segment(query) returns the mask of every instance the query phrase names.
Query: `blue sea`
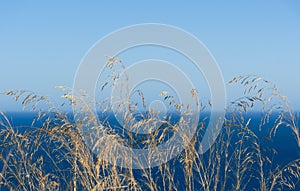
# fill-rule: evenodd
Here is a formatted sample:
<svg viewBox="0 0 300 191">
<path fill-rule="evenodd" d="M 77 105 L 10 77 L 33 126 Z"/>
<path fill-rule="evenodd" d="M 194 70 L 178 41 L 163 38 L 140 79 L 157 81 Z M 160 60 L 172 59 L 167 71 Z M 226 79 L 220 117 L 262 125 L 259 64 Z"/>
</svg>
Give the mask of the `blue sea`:
<svg viewBox="0 0 300 191">
<path fill-rule="evenodd" d="M 279 127 L 277 132 L 274 136 L 270 137 L 269 132 L 273 125 L 277 115 L 276 114 L 270 117 L 269 122 L 264 125 L 260 128 L 258 128 L 261 121 L 261 112 L 252 112 L 244 115 L 245 121 L 251 118 L 251 122 L 249 128 L 258 136 L 261 149 L 265 155 L 270 155 L 271 164 L 266 164 L 264 167 L 266 172 L 270 170 L 273 170 L 277 167 L 283 167 L 292 161 L 300 159 L 300 150 L 297 144 L 297 142 L 293 133 L 289 127 L 283 125 Z M 32 122 L 36 116 L 36 113 L 30 112 L 8 112 L 6 115 L 15 131 L 22 133 L 29 132 L 31 128 L 39 127 L 44 121 L 37 121 L 32 127 Z M 186 190 L 184 171 L 184 166 L 180 163 L 178 157 L 168 162 L 174 166 L 174 174 L 175 180 L 178 190 Z M 64 169 L 63 174 L 64 177 L 59 177 L 65 180 L 65 182 L 71 181 L 72 173 L 69 169 L 70 165 L 62 162 L 57 164 L 59 168 Z M 105 116 L 101 115 L 100 120 L 107 120 L 111 127 L 120 128 L 120 127 L 113 115 L 107 115 Z M 153 167 L 152 173 L 158 185 L 163 184 L 161 178 L 157 175 L 159 171 L 158 167 Z M 43 156 L 45 159 L 45 163 L 49 163 L 49 165 L 45 165 L 44 171 L 48 171 L 51 172 L 53 168 L 50 161 L 51 156 Z M 9 145 L 5 145 L 2 141 L 0 149 L 2 157 L 8 154 L 6 153 L 11 149 Z M 256 181 L 250 181 L 247 190 L 259 190 L 259 186 Z M 134 170 L 136 179 L 142 181 L 146 181 L 139 170 Z M 300 179 L 293 177 L 291 179 L 295 182 L 295 186 L 294 190 L 300 190 Z M 194 188 L 201 190 L 201 186 L 195 179 Z M 68 185 L 65 183 L 59 186 L 61 190 L 67 189 Z M 54 145 L 48 145 L 47 139 L 42 144 L 46 147 L 50 147 Z M 34 157 L 41 157 L 37 155 L 46 155 L 41 151 Z M 3 166 L 3 161 L 0 164 L 0 170 L 4 171 Z M 7 187 L 0 185 L 1 190 L 7 190 Z M 208 156 L 208 152 L 204 154 L 203 160 L 205 160 Z M 232 142 L 236 142 L 239 137 L 234 137 Z M 276 150 L 276 155 L 273 154 L 272 150 Z M 228 114 L 226 118 L 230 118 L 230 114 Z M 201 117 L 209 117 L 208 113 L 207 115 Z M 298 120 L 298 127 L 300 127 L 300 123 Z M 71 113 L 68 117 L 72 118 Z M 80 190 L 85 188 L 79 187 Z M 178 118 L 174 117 L 174 121 Z"/>
</svg>

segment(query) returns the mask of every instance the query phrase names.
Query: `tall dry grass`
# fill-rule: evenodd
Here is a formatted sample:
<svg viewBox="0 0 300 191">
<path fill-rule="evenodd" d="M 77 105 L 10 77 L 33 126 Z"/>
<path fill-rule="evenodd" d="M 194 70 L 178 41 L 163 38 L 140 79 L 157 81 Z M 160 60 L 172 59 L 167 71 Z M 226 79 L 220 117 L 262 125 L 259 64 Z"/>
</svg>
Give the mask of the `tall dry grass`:
<svg viewBox="0 0 300 191">
<path fill-rule="evenodd" d="M 129 131 L 118 131 L 105 119 L 96 128 L 97 144 L 106 146 L 101 148 L 115 157 L 110 163 L 104 160 L 102 155 L 95 155 L 92 149 L 85 144 L 83 127 L 87 124 L 93 125 L 92 115 L 88 113 L 80 116 L 79 120 L 74 121 L 71 115 L 54 106 L 48 98 L 26 91 L 10 91 L 5 93 L 21 103 L 23 107 L 36 112 L 36 116 L 30 128 L 24 129 L 15 127 L 3 112 L 1 112 L 0 128 L 0 190 L 162 190 L 292 190 L 296 188 L 300 175 L 300 162 L 299 153 L 294 156 L 298 156 L 295 160 L 282 164 L 275 161 L 277 151 L 273 148 L 262 144 L 262 140 L 258 134 L 266 128 L 270 129 L 266 135 L 266 139 L 271 142 L 278 133 L 280 128 L 288 128 L 295 139 L 295 145 L 300 146 L 299 129 L 296 116 L 290 108 L 286 97 L 282 96 L 275 86 L 262 78 L 253 76 L 239 76 L 230 81 L 228 85 L 238 85 L 242 91 L 242 96 L 229 104 L 222 129 L 216 141 L 206 153 L 201 155 L 201 140 L 209 119 L 204 116 L 199 123 L 199 126 L 195 135 L 191 141 L 182 136 L 185 148 L 178 156 L 167 163 L 151 169 L 151 163 L 147 169 L 122 168 L 117 165 L 119 157 L 125 157 L 122 152 L 113 147 L 115 140 L 131 148 L 155 147 L 168 139 L 172 139 L 173 134 L 189 123 L 183 120 L 174 122 L 169 118 L 163 121 L 163 125 L 152 133 L 142 136 L 138 135 Z M 109 60 L 107 66 L 111 75 L 101 87 L 102 91 L 109 86 L 113 86 L 124 68 L 121 62 L 115 58 Z M 172 96 L 163 91 L 164 100 L 171 109 L 180 111 L 180 108 L 185 106 L 175 102 Z M 201 115 L 210 109 L 210 102 L 200 101 L 195 92 L 193 93 L 201 109 Z M 105 98 L 102 102 L 96 103 L 102 112 L 111 111 L 111 106 Z M 64 91 L 64 97 L 67 103 L 73 103 L 72 94 L 66 87 L 56 86 Z M 246 114 L 260 107 L 261 115 L 249 118 Z M 123 113 L 124 121 L 130 125 L 134 118 L 130 113 Z M 145 123 L 149 122 L 156 114 L 152 112 L 152 115 L 141 112 Z M 145 98 L 142 92 L 137 92 L 141 100 L 141 104 L 145 107 Z M 159 158 L 159 151 L 148 156 Z M 47 110 L 39 108 L 39 104 L 47 105 Z M 132 103 L 129 106 L 132 111 L 136 105 Z M 133 159 L 126 161 L 130 165 Z M 138 129 L 138 125 L 132 128 Z M 259 123 L 255 120 L 260 119 Z"/>
</svg>

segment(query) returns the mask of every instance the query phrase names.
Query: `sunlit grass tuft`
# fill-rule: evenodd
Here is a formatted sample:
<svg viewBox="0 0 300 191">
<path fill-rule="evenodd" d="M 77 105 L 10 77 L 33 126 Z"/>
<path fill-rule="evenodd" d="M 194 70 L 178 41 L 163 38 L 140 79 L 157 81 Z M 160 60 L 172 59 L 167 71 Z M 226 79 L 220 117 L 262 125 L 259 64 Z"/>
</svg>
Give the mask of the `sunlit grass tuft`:
<svg viewBox="0 0 300 191">
<path fill-rule="evenodd" d="M 131 132 L 117 131 L 108 120 L 104 120 L 96 127 L 99 138 L 95 144 L 105 145 L 105 152 L 117 157 L 110 164 L 100 155 L 96 156 L 84 141 L 83 128 L 85 124 L 89 123 L 93 125 L 91 115 L 87 113 L 75 121 L 71 118 L 69 114 L 54 106 L 47 97 L 38 95 L 27 91 L 9 91 L 5 93 L 21 103 L 24 109 L 28 108 L 37 112 L 36 117 L 32 122 L 32 127 L 23 130 L 13 126 L 5 113 L 1 112 L 0 123 L 0 171 L 0 190 L 203 190 L 207 191 L 216 190 L 280 190 L 295 189 L 300 178 L 300 162 L 299 153 L 295 153 L 296 159 L 283 164 L 274 161 L 278 154 L 275 148 L 263 145 L 259 133 L 268 127 L 267 139 L 272 143 L 280 128 L 287 128 L 295 140 L 295 144 L 299 149 L 300 144 L 299 129 L 296 116 L 289 106 L 286 97 L 282 96 L 275 86 L 266 80 L 253 76 L 239 76 L 230 81 L 229 85 L 241 86 L 242 96 L 231 102 L 226 110 L 227 114 L 224 120 L 224 125 L 216 141 L 206 153 L 201 156 L 201 139 L 209 118 L 201 118 L 197 132 L 191 141 L 182 137 L 182 141 L 187 141 L 183 152 L 174 159 L 155 168 L 151 168 L 151 164 L 145 169 L 122 168 L 117 165 L 118 157 L 127 157 L 113 146 L 115 141 L 131 148 L 155 147 L 168 139 L 172 139 L 172 134 L 189 123 L 183 120 L 172 122 L 170 117 L 163 121 L 163 125 L 152 133 L 141 136 Z M 108 60 L 107 67 L 112 73 L 100 87 L 101 91 L 108 87 L 114 86 L 119 75 L 124 68 L 121 63 L 116 57 Z M 169 106 L 175 111 L 184 106 L 180 103 L 176 103 L 171 95 L 164 91 L 160 95 Z M 65 86 L 55 86 L 64 91 L 63 96 L 67 104 L 75 104 L 71 93 Z M 194 96 L 201 109 L 200 115 L 204 115 L 205 111 L 210 109 L 210 102 L 199 102 L 197 92 L 192 90 Z M 111 106 L 105 98 L 102 102 L 96 103 L 103 113 L 111 111 Z M 141 112 L 142 122 L 147 123 L 155 117 L 155 113 L 149 114 Z M 134 118 L 130 113 L 124 113 L 123 117 L 126 123 L 131 124 Z M 248 118 L 248 114 L 260 107 L 261 114 Z M 141 92 L 137 92 L 141 100 L 142 107 L 145 107 L 145 95 Z M 39 104 L 47 105 L 48 110 L 37 109 Z M 132 111 L 138 107 L 133 102 L 128 105 Z M 159 151 L 148 157 L 159 157 Z M 136 124 L 132 128 L 139 129 Z M 131 161 L 127 161 L 129 165 Z"/>
</svg>

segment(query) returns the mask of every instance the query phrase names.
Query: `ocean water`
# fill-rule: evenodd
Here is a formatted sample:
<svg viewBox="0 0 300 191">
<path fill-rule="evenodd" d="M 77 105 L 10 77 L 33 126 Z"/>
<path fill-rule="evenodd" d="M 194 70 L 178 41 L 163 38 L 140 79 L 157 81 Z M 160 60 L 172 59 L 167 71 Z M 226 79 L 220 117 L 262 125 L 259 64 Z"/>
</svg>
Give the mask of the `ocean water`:
<svg viewBox="0 0 300 191">
<path fill-rule="evenodd" d="M 267 165 L 264 166 L 266 172 L 271 169 L 275 169 L 277 167 L 283 167 L 292 161 L 300 159 L 300 150 L 297 144 L 297 142 L 291 130 L 287 126 L 281 125 L 275 136 L 270 139 L 269 134 L 270 129 L 272 128 L 277 115 L 271 116 L 269 122 L 262 126 L 261 129 L 258 128 L 261 121 L 261 112 L 253 112 L 244 115 L 246 121 L 251 118 L 251 122 L 249 125 L 249 129 L 257 135 L 261 150 L 264 155 L 269 156 L 271 163 L 263 162 Z M 14 130 L 22 134 L 28 132 L 32 129 L 41 125 L 43 121 L 38 121 L 32 127 L 32 122 L 36 115 L 36 113 L 24 112 L 11 112 L 6 114 Z M 180 190 L 186 190 L 184 167 L 179 158 L 176 158 L 169 161 L 170 166 L 174 169 L 174 181 L 179 191 Z M 72 181 L 72 172 L 70 164 L 63 162 L 57 162 L 55 169 L 62 169 L 62 172 L 54 172 L 62 179 L 60 187 L 61 191 L 69 187 L 67 182 Z M 41 156 L 43 156 L 45 164 L 43 168 L 44 172 L 53 172 L 54 169 L 51 157 L 41 150 L 36 153 L 34 157 L 37 159 Z M 120 129 L 121 127 L 116 120 L 113 115 L 99 115 L 101 120 L 106 120 L 112 128 Z M 152 171 L 153 178 L 158 185 L 163 185 L 163 181 L 159 174 L 159 169 L 157 166 L 150 170 Z M 2 140 L 0 150 L 2 156 L 6 156 L 13 148 L 8 145 L 5 145 Z M 250 180 L 246 190 L 253 190 L 255 189 L 259 190 L 259 185 L 256 179 Z M 134 177 L 141 182 L 148 182 L 142 175 L 140 170 L 134 170 Z M 291 180 L 296 183 L 294 191 L 295 190 L 300 190 L 300 184 L 296 184 L 300 181 L 300 179 L 291 176 Z M 195 179 L 194 186 L 197 190 L 201 190 L 201 186 L 197 179 L 196 174 L 193 178 Z M 49 144 L 48 139 L 41 143 L 45 147 L 56 147 L 55 143 Z M 232 148 L 235 148 L 235 142 L 237 142 L 239 138 L 237 135 L 232 138 Z M 209 156 L 209 151 L 203 155 L 202 160 L 208 160 Z M 0 165 L 1 174 L 4 174 L 5 169 L 2 161 Z M 249 177 L 257 169 L 254 168 L 249 170 Z M 7 187 L 0 184 L 0 190 L 7 190 Z M 208 114 L 204 114 L 200 120 L 209 116 Z M 272 149 L 276 150 L 277 154 L 275 156 L 271 150 Z M 178 116 L 175 116 L 173 120 L 178 120 Z M 230 118 L 230 114 L 228 114 L 226 118 Z M 229 151 L 229 156 L 233 151 L 235 150 Z M 80 185 L 78 189 L 84 189 Z M 73 118 L 70 113 L 70 118 Z M 251 144 L 249 141 L 249 148 Z M 159 190 L 161 187 L 157 186 Z M 298 122 L 298 128 L 300 125 Z M 224 176 L 221 173 L 220 176 Z M 14 182 L 13 178 L 11 181 Z M 30 152 L 29 148 L 28 152 Z M 247 175 L 246 171 L 245 175 Z M 222 158 L 221 163 L 222 165 Z"/>
</svg>

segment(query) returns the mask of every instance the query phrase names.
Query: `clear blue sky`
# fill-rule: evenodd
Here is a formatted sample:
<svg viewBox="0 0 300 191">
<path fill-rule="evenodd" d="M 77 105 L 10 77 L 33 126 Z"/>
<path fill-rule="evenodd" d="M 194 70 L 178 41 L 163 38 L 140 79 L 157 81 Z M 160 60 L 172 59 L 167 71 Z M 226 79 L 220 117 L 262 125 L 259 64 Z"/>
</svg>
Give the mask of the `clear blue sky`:
<svg viewBox="0 0 300 191">
<path fill-rule="evenodd" d="M 300 109 L 300 1 L 295 1 L 196 1 L 188 1 L 179 3 L 175 1 L 89 1 L 85 2 L 81 1 L 14 1 L 5 0 L 0 2 L 0 92 L 15 89 L 25 89 L 34 91 L 41 94 L 57 96 L 60 92 L 52 88 L 57 85 L 72 86 L 75 73 L 81 60 L 89 48 L 99 39 L 110 32 L 129 25 L 143 23 L 160 23 L 173 25 L 181 28 L 193 34 L 205 44 L 214 56 L 222 70 L 225 82 L 238 75 L 254 74 L 264 77 L 277 85 L 283 94 L 288 96 L 294 109 Z M 18 108 L 11 100 L 0 96 L 0 109 L 13 109 Z M 228 92 L 229 98 L 234 96 L 232 92 Z"/>
</svg>

